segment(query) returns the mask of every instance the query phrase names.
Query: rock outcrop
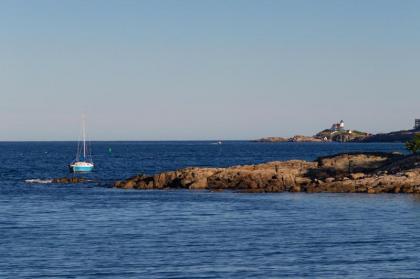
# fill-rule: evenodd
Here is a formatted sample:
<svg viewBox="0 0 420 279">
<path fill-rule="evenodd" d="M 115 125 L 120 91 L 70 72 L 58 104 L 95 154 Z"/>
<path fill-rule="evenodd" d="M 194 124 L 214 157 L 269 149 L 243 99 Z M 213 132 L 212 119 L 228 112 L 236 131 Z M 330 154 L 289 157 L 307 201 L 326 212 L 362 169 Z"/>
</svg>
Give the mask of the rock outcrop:
<svg viewBox="0 0 420 279">
<path fill-rule="evenodd" d="M 229 190 L 252 192 L 306 192 L 367 193 L 420 193 L 420 156 L 405 156 L 393 153 L 353 153 L 351 154 L 342 154 L 320 158 L 313 162 L 296 160 L 283 162 L 272 162 L 258 165 L 238 166 L 226 168 L 189 168 L 152 175 L 140 175 L 115 183 L 114 187 L 129 189 L 166 189 L 171 188 L 194 189 L 205 189 L 214 191 Z"/>
<path fill-rule="evenodd" d="M 94 180 L 90 179 L 88 179 L 80 177 L 64 177 L 60 178 L 57 178 L 51 179 L 51 183 L 66 184 L 73 184 L 82 183 L 95 182 Z"/>
<path fill-rule="evenodd" d="M 316 162 L 309 162 L 294 160 L 296 161 L 278 162 L 272 162 L 264 164 L 243 166 L 237 166 L 226 168 L 189 168 L 157 174 L 152 176 L 142 175 L 136 176 L 126 180 L 115 183 L 115 187 L 122 188 L 149 189 L 179 188 L 192 189 L 199 189 L 222 190 L 226 189 L 235 190 L 248 190 L 252 191 L 262 189 L 266 189 L 270 191 L 283 191 L 289 187 L 301 184 L 303 180 L 308 180 L 303 178 L 308 169 L 315 168 L 317 164 Z"/>
</svg>

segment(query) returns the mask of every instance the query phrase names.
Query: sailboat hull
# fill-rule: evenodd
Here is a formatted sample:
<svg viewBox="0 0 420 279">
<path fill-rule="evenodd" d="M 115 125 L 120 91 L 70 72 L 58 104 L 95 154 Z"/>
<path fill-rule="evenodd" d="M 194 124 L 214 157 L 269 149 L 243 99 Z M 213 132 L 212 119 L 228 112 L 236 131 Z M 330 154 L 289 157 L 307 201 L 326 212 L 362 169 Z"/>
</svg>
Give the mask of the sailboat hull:
<svg viewBox="0 0 420 279">
<path fill-rule="evenodd" d="M 94 166 L 92 163 L 82 163 L 78 162 L 70 165 L 69 164 L 70 172 L 76 173 L 77 172 L 91 172 L 93 170 Z"/>
</svg>

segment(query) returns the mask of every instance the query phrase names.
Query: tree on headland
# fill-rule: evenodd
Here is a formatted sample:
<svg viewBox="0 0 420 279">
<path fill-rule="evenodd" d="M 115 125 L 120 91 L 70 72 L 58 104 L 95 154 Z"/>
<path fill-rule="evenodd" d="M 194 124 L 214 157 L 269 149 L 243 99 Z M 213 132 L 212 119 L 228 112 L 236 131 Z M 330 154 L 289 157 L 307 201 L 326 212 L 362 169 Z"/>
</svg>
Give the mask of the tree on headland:
<svg viewBox="0 0 420 279">
<path fill-rule="evenodd" d="M 405 143 L 405 145 L 407 149 L 408 150 L 414 154 L 418 153 L 420 150 L 420 133 L 416 133 L 413 139 Z"/>
</svg>

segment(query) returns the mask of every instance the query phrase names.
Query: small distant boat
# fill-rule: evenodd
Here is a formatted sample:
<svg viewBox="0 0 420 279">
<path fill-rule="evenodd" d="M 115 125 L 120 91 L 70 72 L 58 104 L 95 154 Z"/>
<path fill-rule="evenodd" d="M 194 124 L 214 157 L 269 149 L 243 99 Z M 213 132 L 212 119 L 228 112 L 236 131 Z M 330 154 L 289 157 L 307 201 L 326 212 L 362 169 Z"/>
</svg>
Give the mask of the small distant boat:
<svg viewBox="0 0 420 279">
<path fill-rule="evenodd" d="M 94 166 L 94 165 L 90 151 L 86 142 L 86 129 L 85 118 L 83 115 L 82 120 L 82 146 L 80 146 L 80 141 L 78 144 L 77 152 L 75 160 L 69 165 L 70 172 L 74 173 L 81 172 L 89 172 L 93 170 Z"/>
</svg>

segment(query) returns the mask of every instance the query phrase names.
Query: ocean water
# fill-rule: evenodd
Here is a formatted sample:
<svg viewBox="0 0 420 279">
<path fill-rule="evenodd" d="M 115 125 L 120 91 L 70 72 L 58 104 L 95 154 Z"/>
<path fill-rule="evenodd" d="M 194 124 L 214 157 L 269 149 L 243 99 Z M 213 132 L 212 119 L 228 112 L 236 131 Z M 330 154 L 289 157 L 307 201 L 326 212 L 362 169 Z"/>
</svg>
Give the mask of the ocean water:
<svg viewBox="0 0 420 279">
<path fill-rule="evenodd" d="M 96 170 L 88 176 L 99 180 L 100 184 L 72 185 L 60 185 L 49 183 L 48 179 L 68 175 L 67 164 L 73 159 L 76 146 L 74 142 L 27 142 L 23 143 L 3 142 L 0 148 L 0 278 L 416 278 L 420 277 L 420 198 L 414 195 L 392 194 L 375 195 L 359 194 L 312 194 L 296 193 L 250 194 L 227 192 L 187 191 L 146 191 L 114 189 L 110 187 L 112 181 L 124 178 L 140 173 L 153 173 L 189 166 L 225 166 L 241 164 L 252 164 L 275 160 L 302 159 L 310 160 L 323 155 L 353 151 L 404 151 L 403 144 L 358 144 L 290 143 L 268 144 L 244 142 L 226 142 L 222 145 L 216 145 L 211 142 L 93 142 L 93 148 Z M 34 179 L 44 183 L 25 183 Z"/>
</svg>

